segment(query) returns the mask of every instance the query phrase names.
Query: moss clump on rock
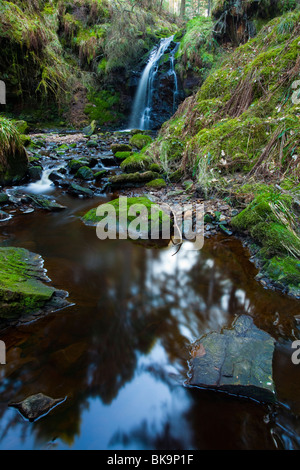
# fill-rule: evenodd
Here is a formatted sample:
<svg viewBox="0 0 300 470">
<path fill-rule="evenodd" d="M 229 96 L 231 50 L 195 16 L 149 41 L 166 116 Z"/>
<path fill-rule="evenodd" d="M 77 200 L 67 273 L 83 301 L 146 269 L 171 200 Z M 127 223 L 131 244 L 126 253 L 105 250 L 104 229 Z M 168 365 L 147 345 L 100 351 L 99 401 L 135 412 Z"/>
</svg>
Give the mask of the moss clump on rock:
<svg viewBox="0 0 300 470">
<path fill-rule="evenodd" d="M 154 189 L 161 189 L 166 187 L 167 186 L 165 181 L 161 178 L 159 178 L 154 180 L 153 180 L 147 183 L 146 186 L 147 188 Z"/>
<path fill-rule="evenodd" d="M 132 152 L 132 147 L 130 145 L 126 144 L 122 144 L 118 143 L 119 144 L 112 144 L 111 146 L 111 150 L 114 155 L 119 152 Z"/>
<path fill-rule="evenodd" d="M 83 166 L 79 168 L 76 174 L 76 177 L 83 180 L 92 180 L 94 177 L 93 171 L 87 166 Z"/>
<path fill-rule="evenodd" d="M 151 136 L 142 134 L 136 134 L 132 136 L 129 142 L 132 146 L 137 148 L 137 149 L 141 150 L 148 145 L 152 143 L 153 140 Z"/>
<path fill-rule="evenodd" d="M 136 238 L 143 238 L 147 239 L 151 233 L 151 228 L 157 229 L 156 236 L 165 228 L 171 233 L 172 225 L 172 221 L 168 214 L 158 205 L 150 200 L 146 197 L 134 197 L 130 198 L 122 197 L 101 205 L 97 208 L 92 209 L 85 214 L 82 219 L 86 225 L 97 226 L 100 222 L 105 220 L 108 225 L 110 221 L 116 223 L 116 229 L 118 233 L 126 231 L 128 235 L 139 234 Z M 132 228 L 131 223 L 136 221 L 139 216 L 141 224 Z"/>
<path fill-rule="evenodd" d="M 156 173 L 151 171 L 147 171 L 143 172 L 139 172 L 117 175 L 109 177 L 109 184 L 114 188 L 128 187 L 132 187 L 136 186 L 143 185 L 148 182 L 158 178 L 160 176 Z"/>
<path fill-rule="evenodd" d="M 300 253 L 300 239 L 296 220 L 292 210 L 292 198 L 272 190 L 268 192 L 259 193 L 251 203 L 240 213 L 232 219 L 231 223 L 234 229 L 241 233 L 247 233 L 258 246 L 257 258 L 262 266 L 262 273 L 277 283 L 282 285 L 295 293 L 298 288 L 298 295 L 300 295 L 300 287 L 299 283 L 300 275 L 300 267 L 299 263 Z"/>
<path fill-rule="evenodd" d="M 21 248 L 7 247 L 0 247 L 0 319 L 13 318 L 25 315 L 44 306 L 52 297 L 55 291 L 54 288 L 46 285 L 39 280 L 45 276 L 42 269 L 42 262 L 41 257 Z"/>
<path fill-rule="evenodd" d="M 132 154 L 132 152 L 130 151 L 122 151 L 115 153 L 114 157 L 120 160 L 124 160 L 131 156 Z"/>
<path fill-rule="evenodd" d="M 120 165 L 122 170 L 126 173 L 128 173 L 139 172 L 139 171 L 143 172 L 150 169 L 151 164 L 153 163 L 152 159 L 148 156 L 143 154 L 144 153 L 138 154 L 140 153 L 135 153 L 122 161 L 121 165 Z"/>
</svg>

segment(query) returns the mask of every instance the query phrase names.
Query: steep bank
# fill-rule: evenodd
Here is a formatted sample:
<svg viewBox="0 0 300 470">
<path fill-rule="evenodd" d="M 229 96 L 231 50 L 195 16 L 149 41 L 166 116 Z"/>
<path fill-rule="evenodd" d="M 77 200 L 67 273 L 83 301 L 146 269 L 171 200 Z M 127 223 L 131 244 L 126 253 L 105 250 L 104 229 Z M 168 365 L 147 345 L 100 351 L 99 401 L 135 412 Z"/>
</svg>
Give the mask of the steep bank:
<svg viewBox="0 0 300 470">
<path fill-rule="evenodd" d="M 264 25 L 256 36 L 229 51 L 220 65 L 216 64 L 202 85 L 195 94 L 185 100 L 171 120 L 163 125 L 155 142 L 143 151 L 144 159 L 150 158 L 161 165 L 170 179 L 176 176 L 192 181 L 195 193 L 206 198 L 221 197 L 240 211 L 256 198 L 265 205 L 258 219 L 254 217 L 246 223 L 238 223 L 235 218 L 232 225 L 241 234 L 248 235 L 258 246 L 255 252 L 258 256 L 260 267 L 273 281 L 291 293 L 299 294 L 299 251 L 297 247 L 299 243 L 299 182 L 300 174 L 299 157 L 300 145 L 299 122 L 300 111 L 297 84 L 300 70 L 299 55 L 300 32 L 299 27 L 300 13 L 298 8 L 275 18 Z M 261 221 L 264 229 L 254 228 Z M 254 201 L 249 212 L 257 205 Z"/>
</svg>

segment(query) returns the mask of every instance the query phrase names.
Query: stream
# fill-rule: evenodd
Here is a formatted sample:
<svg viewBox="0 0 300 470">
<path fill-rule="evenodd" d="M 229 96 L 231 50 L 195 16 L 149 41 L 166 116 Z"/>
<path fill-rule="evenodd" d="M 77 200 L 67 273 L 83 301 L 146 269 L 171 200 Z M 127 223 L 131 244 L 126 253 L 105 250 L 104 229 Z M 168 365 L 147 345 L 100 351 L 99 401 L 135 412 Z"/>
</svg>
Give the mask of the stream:
<svg viewBox="0 0 300 470">
<path fill-rule="evenodd" d="M 105 192 L 91 199 L 74 197 L 48 181 L 49 169 L 45 165 L 42 180 L 23 187 L 26 191 L 50 195 L 67 209 L 59 212 L 37 210 L 27 213 L 15 212 L 11 219 L 2 223 L 2 245 L 25 248 L 42 256 L 52 285 L 69 293 L 69 307 L 28 324 L 5 330 L 0 336 L 7 346 L 7 364 L 0 369 L 0 449 L 79 449 L 122 450 L 162 449 L 191 450 L 218 449 L 300 449 L 300 391 L 299 366 L 292 364 L 290 344 L 299 337 L 299 302 L 274 291 L 266 289 L 255 280 L 256 269 L 249 259 L 249 253 L 236 238 L 219 235 L 206 239 L 202 251 L 191 251 L 187 241 L 175 256 L 173 246 L 160 249 L 149 248 L 124 240 L 98 240 L 95 229 L 84 225 L 79 216 L 108 199 Z M 250 315 L 257 326 L 272 335 L 276 341 L 273 368 L 273 375 L 278 398 L 275 405 L 267 405 L 221 393 L 186 387 L 190 344 L 204 334 L 230 324 L 236 316 L 244 313 Z M 35 422 L 26 421 L 20 413 L 7 405 L 39 392 L 55 398 L 64 398 L 64 402 Z"/>
</svg>

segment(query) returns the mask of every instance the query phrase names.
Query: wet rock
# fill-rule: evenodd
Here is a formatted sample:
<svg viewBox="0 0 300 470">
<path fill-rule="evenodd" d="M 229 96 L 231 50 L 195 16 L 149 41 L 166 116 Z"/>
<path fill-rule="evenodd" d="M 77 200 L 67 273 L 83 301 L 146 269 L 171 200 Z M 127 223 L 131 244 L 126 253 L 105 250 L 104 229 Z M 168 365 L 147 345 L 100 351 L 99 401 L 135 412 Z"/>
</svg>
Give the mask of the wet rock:
<svg viewBox="0 0 300 470">
<path fill-rule="evenodd" d="M 116 166 L 116 161 L 114 157 L 110 156 L 105 156 L 101 155 L 100 158 L 101 164 L 107 167 L 112 167 Z"/>
<path fill-rule="evenodd" d="M 33 166 L 28 169 L 28 174 L 31 181 L 37 181 L 41 179 L 43 171 L 43 168 L 40 166 Z"/>
<path fill-rule="evenodd" d="M 90 125 L 86 127 L 82 130 L 83 134 L 87 136 L 92 136 L 94 133 L 96 129 L 96 121 L 92 121 Z"/>
<path fill-rule="evenodd" d="M 88 167 L 86 166 L 80 167 L 76 174 L 76 178 L 78 178 L 84 180 L 92 180 L 94 175 L 93 174 L 92 170 Z"/>
<path fill-rule="evenodd" d="M 113 188 L 128 187 L 142 185 L 153 180 L 157 179 L 159 176 L 157 173 L 149 171 L 145 171 L 147 172 L 139 173 L 140 172 L 126 174 L 116 175 L 109 178 L 109 183 Z"/>
<path fill-rule="evenodd" d="M 193 346 L 191 353 L 192 358 L 190 364 L 189 378 L 187 382 L 188 386 L 211 389 L 249 398 L 264 402 L 274 402 L 276 398 L 275 389 L 272 377 L 272 364 L 275 340 L 267 333 L 257 328 L 254 324 L 252 318 L 246 315 L 240 315 L 233 323 L 231 328 L 223 328 L 220 333 L 216 332 L 209 333 L 198 340 Z"/>
<path fill-rule="evenodd" d="M 84 166 L 88 166 L 88 162 L 89 163 L 87 159 L 85 161 L 84 159 L 76 160 L 73 159 L 68 162 L 68 166 L 70 173 L 75 174 L 76 174 L 79 169 Z"/>
<path fill-rule="evenodd" d="M 65 300 L 67 293 L 63 291 L 58 291 L 53 287 L 47 284 L 50 280 L 46 275 L 43 265 L 43 260 L 38 254 L 32 253 L 25 249 L 12 247 L 0 247 L 0 320 L 1 326 L 7 324 L 10 320 L 23 318 L 27 319 L 28 315 L 38 311 L 40 315 L 44 311 L 50 312 L 64 307 L 69 304 Z M 59 292 L 58 296 L 54 300 L 54 296 Z"/>
<path fill-rule="evenodd" d="M 94 178 L 96 181 L 100 181 L 101 180 L 108 175 L 108 171 L 106 170 L 101 170 L 99 171 L 94 174 Z"/>
<path fill-rule="evenodd" d="M 50 412 L 51 409 L 65 401 L 65 398 L 54 399 L 43 394 L 43 393 L 39 393 L 35 395 L 32 395 L 20 402 L 16 403 L 12 403 L 8 406 L 15 408 L 27 419 L 32 422 L 36 420 L 42 416 Z"/>
<path fill-rule="evenodd" d="M 94 194 L 92 190 L 88 188 L 83 187 L 72 182 L 68 188 L 68 193 L 69 193 L 76 196 L 83 197 L 93 197 Z"/>
<path fill-rule="evenodd" d="M 132 151 L 132 147 L 128 144 L 123 144 L 119 143 L 117 144 L 112 144 L 111 146 L 111 150 L 115 155 L 118 152 L 122 152 L 127 151 L 131 152 Z"/>
<path fill-rule="evenodd" d="M 4 192 L 0 192 L 0 204 L 4 204 L 8 202 L 9 200 L 9 199 L 8 195 Z"/>
<path fill-rule="evenodd" d="M 37 207 L 43 209 L 50 211 L 60 211 L 66 209 L 66 207 L 57 203 L 55 200 L 49 197 L 40 195 L 34 195 L 30 194 L 26 196 L 32 204 Z"/>
<path fill-rule="evenodd" d="M 59 182 L 64 179 L 64 176 L 58 172 L 54 171 L 48 176 L 49 180 L 55 183 Z"/>
</svg>

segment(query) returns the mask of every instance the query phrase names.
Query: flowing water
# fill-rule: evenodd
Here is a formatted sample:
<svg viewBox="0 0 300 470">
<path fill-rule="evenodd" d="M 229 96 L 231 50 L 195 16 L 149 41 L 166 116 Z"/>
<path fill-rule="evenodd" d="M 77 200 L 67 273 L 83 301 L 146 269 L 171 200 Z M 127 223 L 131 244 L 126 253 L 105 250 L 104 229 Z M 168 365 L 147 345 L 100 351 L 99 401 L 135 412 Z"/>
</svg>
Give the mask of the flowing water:
<svg viewBox="0 0 300 470">
<path fill-rule="evenodd" d="M 155 79 L 157 75 L 160 61 L 170 46 L 174 39 L 174 35 L 168 38 L 162 39 L 158 46 L 154 47 L 151 53 L 147 64 L 141 76 L 134 100 L 130 123 L 130 129 L 137 129 L 146 130 L 151 129 L 151 123 L 152 119 L 151 115 L 152 111 L 153 94 L 155 90 Z M 173 106 L 173 111 L 175 111 L 176 101 L 178 94 L 178 82 L 174 64 L 175 61 L 174 56 L 176 48 L 170 53 L 170 69 L 169 73 L 174 77 Z"/>
<path fill-rule="evenodd" d="M 2 242 L 8 245 L 24 247 L 43 256 L 48 275 L 55 287 L 69 292 L 70 307 L 30 324 L 7 330 L 1 336 L 7 347 L 7 364 L 0 367 L 0 449 L 178 449 L 300 449 L 300 393 L 299 366 L 292 365 L 290 343 L 300 335 L 297 320 L 300 302 L 263 288 L 255 279 L 256 269 L 249 260 L 249 255 L 238 240 L 220 236 L 206 240 L 202 251 L 190 251 L 188 242 L 174 257 L 174 246 L 153 250 L 128 241 L 98 241 L 95 229 L 84 225 L 79 216 L 105 200 L 105 196 L 92 200 L 75 199 L 52 188 L 56 200 L 68 208 L 59 214 L 38 211 L 27 214 L 17 214 L 2 227 Z M 274 378 L 279 402 L 273 407 L 219 393 L 187 388 L 184 384 L 188 374 L 189 344 L 205 333 L 230 324 L 237 314 L 251 314 L 256 325 L 274 336 L 276 343 L 274 359 Z M 47 415 L 32 423 L 25 420 L 9 403 L 18 401 L 38 392 L 66 400 Z"/>
</svg>

